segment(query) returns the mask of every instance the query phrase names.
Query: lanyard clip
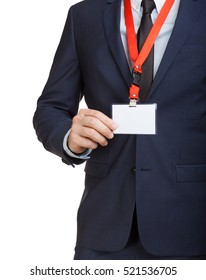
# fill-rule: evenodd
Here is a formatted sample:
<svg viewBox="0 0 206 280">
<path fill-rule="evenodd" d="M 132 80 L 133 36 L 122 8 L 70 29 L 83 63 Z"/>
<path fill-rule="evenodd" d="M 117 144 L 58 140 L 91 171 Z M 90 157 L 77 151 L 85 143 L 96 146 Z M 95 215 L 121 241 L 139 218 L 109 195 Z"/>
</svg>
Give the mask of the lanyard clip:
<svg viewBox="0 0 206 280">
<path fill-rule="evenodd" d="M 141 73 L 142 72 L 137 71 L 134 69 L 133 68 L 132 75 L 132 79 L 133 77 L 132 84 L 133 84 L 139 87 L 140 87 Z"/>
<path fill-rule="evenodd" d="M 138 100 L 134 99 L 130 99 L 129 107 L 136 107 L 137 105 Z"/>
<path fill-rule="evenodd" d="M 129 106 L 132 107 L 136 107 L 137 103 L 139 99 L 140 82 L 141 78 L 141 72 L 137 71 L 134 68 L 132 74 L 133 81 L 132 79 L 132 84 L 130 88 L 130 97 L 129 95 L 130 101 Z"/>
<path fill-rule="evenodd" d="M 130 102 L 129 106 L 132 107 L 136 107 L 137 103 L 139 99 L 139 92 L 140 88 L 134 84 L 132 84 L 130 88 L 130 94 L 129 96 Z"/>
</svg>

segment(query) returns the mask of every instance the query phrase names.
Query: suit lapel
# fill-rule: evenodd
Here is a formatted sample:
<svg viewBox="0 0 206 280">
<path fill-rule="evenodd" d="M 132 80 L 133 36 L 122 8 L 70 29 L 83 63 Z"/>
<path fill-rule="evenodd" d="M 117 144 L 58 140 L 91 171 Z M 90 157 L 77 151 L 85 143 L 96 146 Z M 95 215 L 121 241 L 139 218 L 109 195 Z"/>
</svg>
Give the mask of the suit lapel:
<svg viewBox="0 0 206 280">
<path fill-rule="evenodd" d="M 174 60 L 176 56 L 182 47 L 189 35 L 197 19 L 201 9 L 200 0 L 182 0 L 179 9 L 179 11 L 174 28 L 164 55 L 160 65 L 148 96 L 148 98 L 150 98 L 164 77 Z"/>
<path fill-rule="evenodd" d="M 106 38 L 112 54 L 115 61 L 127 85 L 130 86 L 132 78 L 131 74 L 125 53 L 121 38 L 120 29 L 120 19 L 121 1 L 119 0 L 106 0 L 105 2 L 105 6 L 103 12 L 103 21 L 105 32 Z"/>
</svg>

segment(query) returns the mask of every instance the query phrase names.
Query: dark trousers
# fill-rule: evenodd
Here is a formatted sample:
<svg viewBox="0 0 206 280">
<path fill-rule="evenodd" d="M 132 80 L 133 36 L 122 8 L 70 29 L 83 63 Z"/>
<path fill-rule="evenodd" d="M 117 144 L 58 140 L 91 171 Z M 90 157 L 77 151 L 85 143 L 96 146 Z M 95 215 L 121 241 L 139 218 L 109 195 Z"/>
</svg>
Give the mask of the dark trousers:
<svg viewBox="0 0 206 280">
<path fill-rule="evenodd" d="M 113 252 L 101 251 L 92 250 L 87 248 L 79 247 L 77 246 L 75 249 L 75 253 L 74 260 L 206 260 L 206 255 L 202 256 L 191 256 L 187 257 L 161 256 L 161 257 L 153 255 L 147 252 L 142 245 L 138 236 L 138 232 L 136 215 L 134 215 L 134 217 L 128 242 L 124 248 L 118 251 Z"/>
</svg>

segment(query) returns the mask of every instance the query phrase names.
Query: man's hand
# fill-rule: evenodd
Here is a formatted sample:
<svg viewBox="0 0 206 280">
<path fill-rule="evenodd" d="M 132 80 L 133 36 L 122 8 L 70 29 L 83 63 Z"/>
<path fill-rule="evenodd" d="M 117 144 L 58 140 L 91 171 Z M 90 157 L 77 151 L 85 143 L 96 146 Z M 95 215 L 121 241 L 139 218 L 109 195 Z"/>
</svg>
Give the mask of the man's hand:
<svg viewBox="0 0 206 280">
<path fill-rule="evenodd" d="M 83 152 L 87 149 L 96 149 L 98 145 L 105 146 L 109 145 L 107 139 L 111 139 L 114 137 L 113 130 L 117 128 L 117 126 L 112 120 L 102 113 L 98 111 L 90 109 L 81 109 L 77 115 L 73 119 L 72 125 L 69 136 L 68 141 L 68 146 L 71 151 L 78 154 Z"/>
</svg>

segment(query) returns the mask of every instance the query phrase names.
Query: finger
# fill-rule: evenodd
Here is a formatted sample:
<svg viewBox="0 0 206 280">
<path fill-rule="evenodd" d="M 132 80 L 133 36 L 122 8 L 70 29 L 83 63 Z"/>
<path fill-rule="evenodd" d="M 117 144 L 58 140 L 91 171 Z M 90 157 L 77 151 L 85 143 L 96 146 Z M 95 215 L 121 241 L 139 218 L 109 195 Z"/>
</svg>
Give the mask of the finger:
<svg viewBox="0 0 206 280">
<path fill-rule="evenodd" d="M 97 134 L 97 133 L 109 139 L 111 139 L 115 136 L 114 135 L 110 128 L 109 128 L 102 122 L 98 119 L 94 117 L 89 116 L 85 116 L 82 120 L 82 125 L 84 128 L 88 128 L 88 132 L 87 130 L 83 130 L 87 133 L 91 132 L 91 135 L 87 135 L 90 137 L 91 136 L 96 136 Z M 82 132 L 83 134 L 83 131 Z"/>
<path fill-rule="evenodd" d="M 80 153 L 82 152 L 86 149 L 92 149 L 92 150 L 97 148 L 98 146 L 98 144 L 90 139 L 85 137 L 83 137 L 77 134 L 72 134 L 71 136 L 70 134 L 68 141 L 68 145 L 71 151 L 74 151 L 76 153 Z"/>
<path fill-rule="evenodd" d="M 83 127 L 81 131 L 81 136 L 88 139 L 93 140 L 91 141 L 99 144 L 102 146 L 107 146 L 108 144 L 107 139 L 100 133 L 96 130 L 92 128 L 87 127 Z"/>
<path fill-rule="evenodd" d="M 81 109 L 79 113 L 79 114 L 83 116 L 87 116 L 96 118 L 109 128 L 109 129 L 113 131 L 114 130 L 117 128 L 117 124 L 110 118 L 101 112 L 96 110 L 90 109 Z"/>
</svg>

